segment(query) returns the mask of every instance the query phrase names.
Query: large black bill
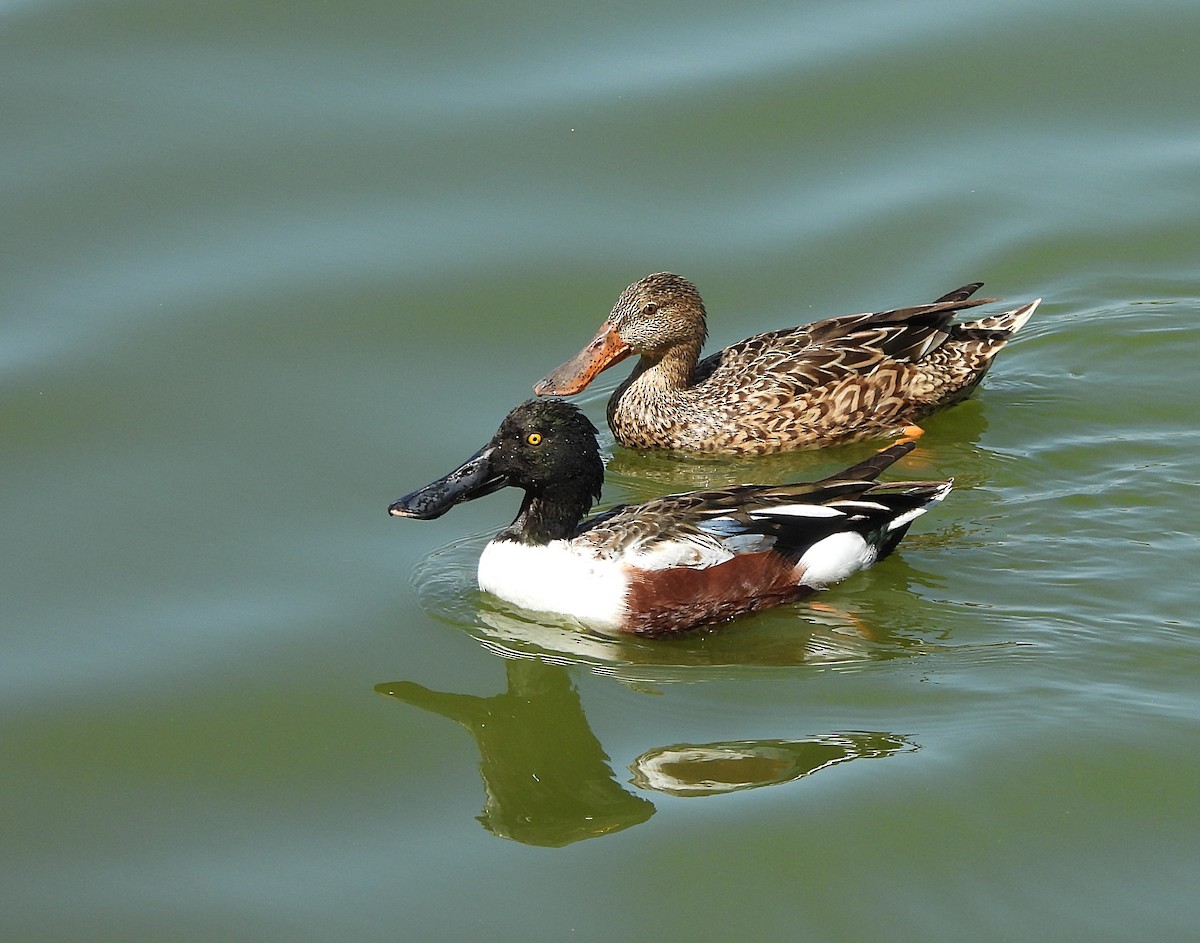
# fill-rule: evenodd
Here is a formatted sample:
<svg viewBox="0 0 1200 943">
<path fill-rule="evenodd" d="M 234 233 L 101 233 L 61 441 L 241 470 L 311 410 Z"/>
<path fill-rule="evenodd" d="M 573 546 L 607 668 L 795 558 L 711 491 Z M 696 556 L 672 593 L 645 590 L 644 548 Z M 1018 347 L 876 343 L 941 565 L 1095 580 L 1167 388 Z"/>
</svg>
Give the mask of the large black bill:
<svg viewBox="0 0 1200 943">
<path fill-rule="evenodd" d="M 492 447 L 490 443 L 447 475 L 397 500 L 389 506 L 389 515 L 427 520 L 439 517 L 456 504 L 489 494 L 509 484 L 507 477 L 492 470 L 491 461 Z"/>
</svg>

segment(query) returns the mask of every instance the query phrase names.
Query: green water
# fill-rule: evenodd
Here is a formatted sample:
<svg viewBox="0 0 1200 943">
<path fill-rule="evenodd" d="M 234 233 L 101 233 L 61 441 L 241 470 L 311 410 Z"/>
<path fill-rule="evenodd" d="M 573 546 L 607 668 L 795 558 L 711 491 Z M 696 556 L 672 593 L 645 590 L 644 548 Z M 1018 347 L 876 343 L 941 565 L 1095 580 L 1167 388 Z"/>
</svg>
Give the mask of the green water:
<svg viewBox="0 0 1200 943">
<path fill-rule="evenodd" d="M 0 671 L 4 739 L 0 938 L 24 941 L 349 940 L 1194 940 L 1200 932 L 1196 579 L 1200 437 L 1193 380 L 1200 343 L 1200 6 L 1187 2 L 614 4 L 580 11 L 548 4 L 179 4 L 0 1 L 0 427 L 3 444 Z M 472 589 L 473 554 L 515 512 L 515 493 L 493 495 L 428 524 L 387 518 L 386 504 L 470 455 L 539 377 L 582 346 L 628 281 L 667 268 L 695 280 L 709 307 L 712 346 L 823 316 L 923 301 L 977 278 L 1010 303 L 1046 299 L 971 401 L 930 421 L 907 474 L 956 477 L 956 489 L 882 565 L 813 600 L 675 644 L 597 639 L 508 610 Z M 866 455 L 868 444 L 749 462 L 680 461 L 622 451 L 605 435 L 608 504 L 722 481 L 819 477 Z M 596 422 L 622 367 L 579 400 Z"/>
</svg>

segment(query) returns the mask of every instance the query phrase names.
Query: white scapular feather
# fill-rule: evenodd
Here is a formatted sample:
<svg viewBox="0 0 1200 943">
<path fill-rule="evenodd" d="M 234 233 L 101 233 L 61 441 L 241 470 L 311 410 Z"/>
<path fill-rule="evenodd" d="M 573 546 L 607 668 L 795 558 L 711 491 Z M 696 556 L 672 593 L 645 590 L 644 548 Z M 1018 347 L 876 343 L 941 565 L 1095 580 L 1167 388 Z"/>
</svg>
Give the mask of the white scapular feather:
<svg viewBox="0 0 1200 943">
<path fill-rule="evenodd" d="M 751 517 L 770 517 L 779 515 L 816 518 L 823 517 L 844 516 L 843 512 L 835 508 L 822 505 L 802 504 L 785 505 L 753 511 L 749 513 Z"/>
</svg>

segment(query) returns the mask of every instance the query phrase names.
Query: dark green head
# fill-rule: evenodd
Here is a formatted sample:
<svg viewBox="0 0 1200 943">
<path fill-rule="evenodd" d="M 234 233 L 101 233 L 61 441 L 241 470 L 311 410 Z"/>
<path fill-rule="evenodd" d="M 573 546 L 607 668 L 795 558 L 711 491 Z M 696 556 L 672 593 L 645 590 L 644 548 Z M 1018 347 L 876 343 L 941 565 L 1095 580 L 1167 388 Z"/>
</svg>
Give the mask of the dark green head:
<svg viewBox="0 0 1200 943">
<path fill-rule="evenodd" d="M 531 399 L 512 409 L 488 444 L 448 475 L 395 501 L 388 509 L 393 516 L 432 519 L 440 516 L 456 504 L 486 495 L 506 486 L 515 486 L 527 494 L 514 525 L 524 539 L 539 543 L 569 535 L 599 495 L 603 479 L 603 463 L 599 454 L 595 427 L 576 407 L 560 399 Z"/>
<path fill-rule="evenodd" d="M 582 480 L 588 484 L 587 495 L 598 499 L 603 478 L 603 464 L 599 454 L 595 426 L 578 408 L 560 399 L 530 399 L 516 407 L 505 417 L 490 444 L 493 449 L 493 465 L 504 468 L 511 484 L 526 489 L 536 489 Z"/>
</svg>

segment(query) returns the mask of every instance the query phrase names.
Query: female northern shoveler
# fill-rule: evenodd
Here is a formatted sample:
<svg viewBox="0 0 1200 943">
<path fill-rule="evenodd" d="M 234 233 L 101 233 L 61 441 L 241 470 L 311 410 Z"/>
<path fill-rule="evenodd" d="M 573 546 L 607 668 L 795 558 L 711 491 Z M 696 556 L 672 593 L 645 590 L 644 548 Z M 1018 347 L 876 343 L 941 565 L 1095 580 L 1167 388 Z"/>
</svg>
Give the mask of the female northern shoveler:
<svg viewBox="0 0 1200 943">
<path fill-rule="evenodd" d="M 912 447 L 912 443 L 897 444 L 835 476 L 817 482 L 775 486 L 747 485 L 668 496 L 634 506 L 623 506 L 583 520 L 602 487 L 604 472 L 593 425 L 578 409 L 562 400 L 529 400 L 510 412 L 491 441 L 450 474 L 394 502 L 388 510 L 394 516 L 436 519 L 454 505 L 512 485 L 526 492 L 516 519 L 487 545 L 478 564 L 479 587 L 526 609 L 563 614 L 595 626 L 649 635 L 677 632 L 791 600 L 850 576 L 891 552 L 916 517 L 950 491 L 951 481 L 877 483 L 874 478 Z"/>
<path fill-rule="evenodd" d="M 652 274 L 626 288 L 594 339 L 578 354 L 540 381 L 533 390 L 539 395 L 570 395 L 583 390 L 598 373 L 635 352 L 642 359 L 608 401 L 608 422 L 618 442 L 629 448 L 662 448 L 758 454 L 906 431 L 913 436 L 921 433 L 912 423 L 968 395 L 983 377 L 995 355 L 1032 314 L 1041 299 L 1010 311 L 964 323 L 953 323 L 955 312 L 994 300 L 968 300 L 983 283 L 969 284 L 926 305 L 832 318 L 802 327 L 755 335 L 700 361 L 699 354 L 707 335 L 704 305 L 694 285 L 675 273 Z"/>
</svg>

